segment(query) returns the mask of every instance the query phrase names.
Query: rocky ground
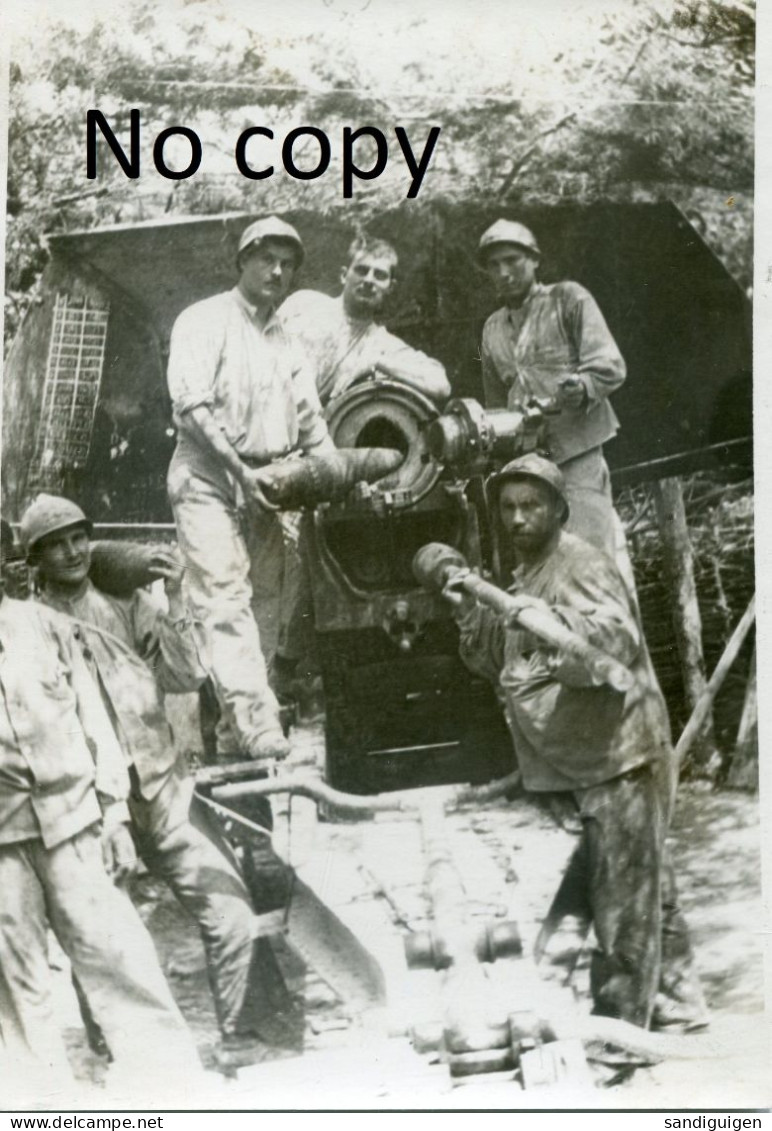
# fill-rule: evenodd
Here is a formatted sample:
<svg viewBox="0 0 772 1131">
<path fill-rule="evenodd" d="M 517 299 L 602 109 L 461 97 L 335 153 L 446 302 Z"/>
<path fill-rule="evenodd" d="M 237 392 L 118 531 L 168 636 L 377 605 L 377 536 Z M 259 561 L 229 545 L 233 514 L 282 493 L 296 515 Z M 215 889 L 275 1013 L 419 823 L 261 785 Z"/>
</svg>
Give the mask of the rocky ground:
<svg viewBox="0 0 772 1131">
<path fill-rule="evenodd" d="M 217 1035 L 201 945 L 195 929 L 163 885 L 146 876 L 139 879 L 133 892 L 153 936 L 177 999 L 194 1032 L 212 1085 L 209 1099 L 179 1096 L 178 1105 L 248 1108 L 347 1108 L 707 1107 L 764 1106 L 770 1103 L 768 1030 L 765 1022 L 763 946 L 770 918 L 761 898 L 759 805 L 757 796 L 683 785 L 671 836 L 683 900 L 713 1018 L 710 1031 L 684 1060 L 669 1057 L 647 1068 L 582 1069 L 576 1045 L 565 1046 L 570 1068 L 550 1086 L 523 1088 L 511 1069 L 453 1081 L 437 1052 L 416 1050 L 408 1037 L 427 1033 L 449 1013 L 525 1009 L 588 1013 L 587 949 L 571 920 L 553 940 L 544 962 L 536 969 L 531 959 L 535 937 L 573 843 L 573 836 L 525 798 L 457 809 L 447 817 L 448 842 L 467 891 L 469 916 L 480 922 L 517 921 L 525 955 L 487 966 L 485 983 L 443 989 L 444 974 L 406 970 L 402 939 L 429 924 L 419 823 L 414 814 L 385 814 L 363 821 L 319 819 L 312 801 L 276 798 L 274 845 L 378 960 L 387 981 L 387 1010 L 364 1010 L 344 1000 L 281 939 L 275 946 L 288 986 L 306 1015 L 302 1051 L 277 1050 L 263 1063 L 226 1077 L 217 1071 L 214 1054 Z M 116 1102 L 104 1064 L 88 1051 L 61 974 L 62 1013 L 79 1079 L 96 1086 L 101 1103 Z M 297 730 L 294 761 L 306 767 L 321 756 L 319 726 Z"/>
</svg>

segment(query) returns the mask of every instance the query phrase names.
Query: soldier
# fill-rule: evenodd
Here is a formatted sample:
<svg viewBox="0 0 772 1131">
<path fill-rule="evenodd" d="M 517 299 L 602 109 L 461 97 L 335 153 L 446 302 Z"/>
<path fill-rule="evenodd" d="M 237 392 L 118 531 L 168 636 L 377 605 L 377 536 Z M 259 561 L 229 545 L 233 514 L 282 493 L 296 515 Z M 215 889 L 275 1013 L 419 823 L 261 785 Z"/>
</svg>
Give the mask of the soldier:
<svg viewBox="0 0 772 1131">
<path fill-rule="evenodd" d="M 442 364 L 404 342 L 376 321 L 397 284 L 397 253 L 387 241 L 360 237 L 350 246 L 348 262 L 341 271 L 342 293 L 334 298 L 314 290 L 299 290 L 286 299 L 277 314 L 291 338 L 303 346 L 313 366 L 320 400 L 325 408 L 357 381 L 367 378 L 399 380 L 441 405 L 450 395 L 450 387 Z"/>
<path fill-rule="evenodd" d="M 225 757 L 283 758 L 290 749 L 280 727 L 277 701 L 268 684 L 266 660 L 272 656 L 278 631 L 280 588 L 285 563 L 281 524 L 263 495 L 264 471 L 272 461 L 295 451 L 317 452 L 333 448 L 321 411 L 312 374 L 290 347 L 273 311 L 285 296 L 305 253 L 296 229 L 273 216 L 251 224 L 241 236 L 237 253 L 238 284 L 232 289 L 186 308 L 175 322 L 171 335 L 168 380 L 179 435 L 167 478 L 180 547 L 187 565 L 190 603 L 210 635 L 212 677 L 222 714 L 218 735 L 218 750 Z"/>
<path fill-rule="evenodd" d="M 165 615 L 150 594 L 139 589 L 129 597 L 114 597 L 96 588 L 89 578 L 91 525 L 82 510 L 69 499 L 42 494 L 27 508 L 19 528 L 29 564 L 37 568 L 41 602 L 74 619 L 127 760 L 131 782 L 129 805 L 133 830 L 141 857 L 151 873 L 164 880 L 198 924 L 204 946 L 221 1038 L 218 1059 L 222 1067 L 236 1067 L 263 1058 L 265 1046 L 258 1036 L 252 984 L 258 976 L 253 935 L 254 916 L 246 887 L 230 861 L 189 819 L 193 781 L 180 765 L 164 707 L 164 694 L 197 690 L 205 676 L 199 656 L 200 627 L 191 621 L 182 594 L 182 568 L 173 553 L 161 550 L 154 555 L 153 569 L 164 581 L 169 611 Z"/>
<path fill-rule="evenodd" d="M 18 1072 L 30 1068 L 42 1085 L 56 1078 L 64 1085 L 73 1083 L 63 1045 L 53 1018 L 46 944 L 47 929 L 51 927 L 89 998 L 95 1016 L 111 1047 L 117 1070 L 151 1085 L 155 1079 L 172 1079 L 183 1087 L 201 1074 L 195 1046 L 165 982 L 150 937 L 130 901 L 114 884 L 132 870 L 135 860 L 125 800 L 129 783 L 123 756 L 68 620 L 36 603 L 6 597 L 0 585 L 0 886 L 0 1016 L 7 1059 Z M 14 541 L 9 525 L 2 521 L 2 559 Z"/>
<path fill-rule="evenodd" d="M 557 465 L 534 454 L 515 459 L 489 481 L 490 501 L 519 557 L 511 592 L 522 607 L 546 607 L 574 631 L 628 666 L 635 680 L 626 695 L 607 686 L 593 686 L 584 668 L 552 651 L 523 629 L 506 627 L 499 616 L 451 587 L 445 589 L 460 627 L 460 652 L 468 667 L 498 683 L 525 789 L 544 797 L 560 793 L 581 819 L 581 840 L 564 882 L 574 889 L 560 899 L 592 920 L 597 942 L 591 965 L 591 988 L 595 1013 L 621 1018 L 639 1026 L 696 1028 L 707 1024 L 706 1007 L 693 967 L 687 928 L 678 906 L 672 867 L 665 842 L 677 778 L 666 710 L 628 591 L 612 559 L 565 529 L 571 500 Z"/>
<path fill-rule="evenodd" d="M 313 290 L 298 290 L 287 298 L 277 313 L 290 338 L 303 348 L 314 371 L 321 404 L 326 408 L 354 384 L 363 380 L 394 380 L 409 386 L 441 406 L 452 393 L 442 364 L 404 342 L 377 321 L 396 286 L 398 259 L 395 249 L 384 240 L 359 237 L 350 245 L 347 264 L 341 270 L 342 293 L 335 298 Z M 292 698 L 294 676 L 303 653 L 308 649 L 306 625 L 310 618 L 311 597 L 298 514 L 286 513 L 282 520 L 288 554 L 288 568 L 282 601 L 280 642 L 274 663 L 274 685 L 281 697 Z"/>
<path fill-rule="evenodd" d="M 632 575 L 621 525 L 613 508 L 609 473 L 601 446 L 615 435 L 620 425 L 607 398 L 625 382 L 626 365 L 592 295 L 578 283 L 569 281 L 545 285 L 536 280 L 542 252 L 533 233 L 521 223 L 500 219 L 484 232 L 479 242 L 479 261 L 504 303 L 484 324 L 481 352 L 484 396 L 486 407 L 504 407 L 533 398 L 556 398 L 561 412 L 547 419 L 547 444 L 552 458 L 561 468 L 571 508 L 570 530 L 615 557 L 632 587 Z"/>
</svg>

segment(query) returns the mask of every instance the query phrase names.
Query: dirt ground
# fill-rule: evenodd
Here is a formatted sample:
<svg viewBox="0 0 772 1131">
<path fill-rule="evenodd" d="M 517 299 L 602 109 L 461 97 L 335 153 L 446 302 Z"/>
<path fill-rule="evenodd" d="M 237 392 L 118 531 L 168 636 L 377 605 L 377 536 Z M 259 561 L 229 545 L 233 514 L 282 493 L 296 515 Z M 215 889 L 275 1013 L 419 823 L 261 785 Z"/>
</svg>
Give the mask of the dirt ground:
<svg viewBox="0 0 772 1131">
<path fill-rule="evenodd" d="M 416 1051 L 409 1037 L 429 1031 L 454 1007 L 467 1015 L 505 1004 L 505 1014 L 521 1009 L 588 1010 L 588 948 L 569 919 L 537 969 L 531 959 L 536 934 L 573 844 L 573 836 L 525 798 L 454 810 L 447 818 L 448 842 L 467 891 L 469 916 L 482 922 L 517 921 L 525 955 L 485 966 L 485 984 L 449 991 L 443 974 L 407 970 L 402 937 L 428 925 L 419 821 L 409 814 L 383 814 L 366 821 L 320 821 L 313 802 L 279 795 L 274 802 L 274 845 L 353 931 L 382 966 L 387 986 L 387 1010 L 361 1011 L 347 1003 L 280 938 L 275 948 L 289 988 L 306 1015 L 302 1053 L 279 1050 L 264 1063 L 224 1078 L 213 1061 L 217 1034 L 202 948 L 195 928 L 164 886 L 146 875 L 136 882 L 134 896 L 155 940 L 175 997 L 193 1030 L 211 1083 L 211 1097 L 179 1097 L 178 1107 L 255 1108 L 429 1108 L 627 1107 L 638 1108 L 768 1106 L 770 1102 L 768 1028 L 765 1020 L 763 943 L 769 934 L 760 888 L 760 825 L 758 796 L 682 785 L 671 836 L 681 894 L 712 1016 L 711 1028 L 689 1060 L 667 1058 L 648 1068 L 575 1070 L 552 1085 L 523 1089 L 511 1069 L 453 1081 L 435 1051 Z M 62 987 L 61 1000 L 71 1054 L 80 1080 L 95 1086 L 106 1107 L 114 1101 L 104 1063 L 88 1051 L 73 1005 Z M 296 730 L 293 761 L 306 766 L 322 755 L 319 726 Z M 567 1045 L 569 1062 L 577 1047 Z"/>
</svg>

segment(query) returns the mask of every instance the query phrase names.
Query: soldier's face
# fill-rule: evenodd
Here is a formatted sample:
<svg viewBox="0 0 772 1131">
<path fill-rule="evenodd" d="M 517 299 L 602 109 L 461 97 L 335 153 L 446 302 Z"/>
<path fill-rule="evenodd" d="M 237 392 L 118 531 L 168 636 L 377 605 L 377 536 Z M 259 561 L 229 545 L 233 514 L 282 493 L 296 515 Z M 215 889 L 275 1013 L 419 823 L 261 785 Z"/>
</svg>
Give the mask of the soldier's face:
<svg viewBox="0 0 772 1131">
<path fill-rule="evenodd" d="M 499 500 L 500 519 L 505 531 L 510 537 L 515 550 L 530 554 L 536 553 L 545 547 L 557 534 L 561 526 L 562 502 L 548 486 L 537 481 L 525 480 L 517 480 L 503 483 L 500 491 Z"/>
<path fill-rule="evenodd" d="M 539 261 L 537 257 L 518 245 L 514 244 L 501 244 L 493 247 L 485 256 L 485 270 L 494 286 L 498 297 L 506 303 L 516 303 L 525 298 L 534 283 Z"/>
<path fill-rule="evenodd" d="M 39 569 L 44 581 L 62 589 L 78 589 L 88 577 L 91 560 L 89 537 L 87 531 L 82 527 L 72 527 L 61 531 L 57 531 L 43 538 L 38 547 L 38 557 Z"/>
<path fill-rule="evenodd" d="M 349 314 L 359 317 L 372 317 L 381 310 L 394 285 L 394 281 L 391 261 L 387 258 L 365 254 L 356 258 L 342 273 L 344 307 Z"/>
<path fill-rule="evenodd" d="M 259 308 L 276 307 L 288 293 L 297 267 L 297 253 L 292 244 L 282 240 L 269 238 L 263 241 L 258 247 L 241 258 L 239 286 L 247 300 Z"/>
</svg>

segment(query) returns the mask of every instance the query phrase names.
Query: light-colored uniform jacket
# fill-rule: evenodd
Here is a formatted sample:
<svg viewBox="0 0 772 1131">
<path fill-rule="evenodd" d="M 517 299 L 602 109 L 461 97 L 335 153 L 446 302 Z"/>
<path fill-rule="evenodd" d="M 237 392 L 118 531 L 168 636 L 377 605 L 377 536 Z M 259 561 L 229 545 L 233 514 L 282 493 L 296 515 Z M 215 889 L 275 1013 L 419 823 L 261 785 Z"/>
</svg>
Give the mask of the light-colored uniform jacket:
<svg viewBox="0 0 772 1131">
<path fill-rule="evenodd" d="M 426 380 L 427 396 L 438 383 L 442 384 L 447 380 L 442 363 L 411 346 L 379 324 L 371 320 L 358 321 L 347 317 L 342 296 L 334 297 L 312 290 L 300 290 L 289 296 L 279 309 L 277 316 L 292 341 L 299 343 L 305 352 L 315 372 L 318 395 L 323 407 L 346 391 L 358 376 L 368 369 L 375 369 L 379 361 L 399 368 L 404 364 L 412 374 L 412 385 L 419 387 L 422 377 Z"/>
<path fill-rule="evenodd" d="M 550 285 L 536 284 L 520 310 L 503 307 L 492 314 L 484 325 L 481 351 L 485 402 L 487 407 L 507 407 L 530 399 L 556 397 L 562 379 L 579 377 L 588 396 L 585 405 L 577 410 L 567 410 L 547 418 L 547 437 L 551 458 L 559 464 L 600 446 L 615 435 L 620 425 L 607 397 L 623 384 L 626 374 L 625 363 L 598 306 L 591 294 L 578 283 L 566 281 Z"/>
<path fill-rule="evenodd" d="M 73 619 L 83 646 L 84 654 L 98 680 L 115 729 L 127 759 L 135 766 L 143 797 L 149 800 L 156 796 L 174 769 L 177 757 L 171 730 L 164 711 L 164 693 L 179 693 L 196 690 L 206 677 L 201 662 L 202 639 L 199 626 L 189 619 L 174 624 L 147 592 L 138 589 L 128 598 L 115 597 L 99 590 L 89 581 L 84 594 L 72 600 L 56 599 L 44 593 L 40 599 Z"/>
<path fill-rule="evenodd" d="M 40 838 L 47 849 L 56 847 L 101 819 L 103 803 L 121 802 L 121 815 L 129 816 L 123 802 L 128 793 L 128 777 L 124 759 L 99 694 L 78 647 L 71 624 L 65 618 L 31 601 L 20 601 L 4 596 L 0 602 L 0 845 Z"/>
</svg>

